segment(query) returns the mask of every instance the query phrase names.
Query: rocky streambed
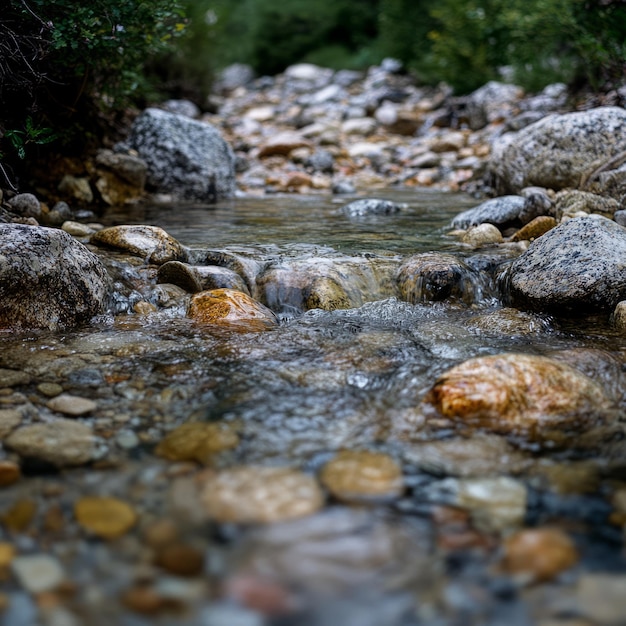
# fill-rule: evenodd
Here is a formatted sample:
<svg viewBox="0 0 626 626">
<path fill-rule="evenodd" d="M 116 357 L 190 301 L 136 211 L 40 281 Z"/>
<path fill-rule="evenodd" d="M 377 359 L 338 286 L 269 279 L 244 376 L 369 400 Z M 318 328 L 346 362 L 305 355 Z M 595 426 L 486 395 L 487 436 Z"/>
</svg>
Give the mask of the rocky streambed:
<svg viewBox="0 0 626 626">
<path fill-rule="evenodd" d="M 219 111 L 202 122 L 159 109 L 146 113 L 117 152 L 102 156 L 89 175 L 66 178 L 63 189 L 139 194 L 147 183 L 151 201 L 113 206 L 97 216 L 80 212 L 78 197 L 49 209 L 27 193 L 5 198 L 5 223 L 0 224 L 0 439 L 2 624 L 374 625 L 512 624 L 619 625 L 624 617 L 626 497 L 624 274 L 624 110 L 620 105 L 545 115 L 566 105 L 561 88 L 526 97 L 517 87 L 493 85 L 463 101 L 441 91 L 421 92 L 388 64 L 361 78 L 298 65 L 279 77 L 223 87 Z M 221 158 L 204 162 L 208 175 L 184 176 L 183 136 L 213 123 L 194 158 L 201 159 L 216 145 Z M 181 141 L 152 143 L 151 151 L 179 150 L 154 164 L 142 154 L 142 141 L 154 141 L 165 131 Z M 492 200 L 457 192 L 464 180 L 468 189 L 493 189 Z M 119 188 L 120 171 L 140 175 Z M 278 132 L 301 133 L 290 145 Z"/>
</svg>

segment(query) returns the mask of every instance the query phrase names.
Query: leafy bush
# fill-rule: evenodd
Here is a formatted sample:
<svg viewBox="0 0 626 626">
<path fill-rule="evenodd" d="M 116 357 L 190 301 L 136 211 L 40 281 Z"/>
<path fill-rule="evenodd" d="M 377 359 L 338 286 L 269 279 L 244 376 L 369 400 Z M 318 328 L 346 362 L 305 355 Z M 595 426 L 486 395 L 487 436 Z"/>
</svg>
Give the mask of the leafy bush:
<svg viewBox="0 0 626 626">
<path fill-rule="evenodd" d="M 149 87 L 142 76 L 145 60 L 171 46 L 174 37 L 184 29 L 183 13 L 177 0 L 91 0 L 87 3 L 77 0 L 6 0 L 0 15 L 0 139 L 0 150 L 9 160 L 17 154 L 23 156 L 28 145 L 43 145 L 61 134 L 68 139 L 70 127 L 87 129 L 106 109 L 120 108 L 141 97 Z"/>
</svg>

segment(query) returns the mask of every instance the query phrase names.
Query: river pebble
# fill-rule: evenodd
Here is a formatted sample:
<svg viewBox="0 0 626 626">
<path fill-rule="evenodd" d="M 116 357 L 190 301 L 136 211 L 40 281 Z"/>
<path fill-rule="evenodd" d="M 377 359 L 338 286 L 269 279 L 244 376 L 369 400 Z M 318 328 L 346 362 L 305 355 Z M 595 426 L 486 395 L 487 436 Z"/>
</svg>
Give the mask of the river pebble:
<svg viewBox="0 0 626 626">
<path fill-rule="evenodd" d="M 567 365 L 543 356 L 520 354 L 502 354 L 471 359 L 449 370 L 438 380 L 425 397 L 425 403 L 435 408 L 438 413 L 455 421 L 476 427 L 485 427 L 500 433 L 515 433 L 532 439 L 553 438 L 559 439 L 559 432 L 576 431 L 587 428 L 610 415 L 612 406 L 601 387 L 589 378 Z"/>
<path fill-rule="evenodd" d="M 387 499 L 399 496 L 403 489 L 403 478 L 401 468 L 392 457 L 382 453 L 366 451 L 342 451 L 322 467 L 320 474 L 320 480 L 333 496 L 344 501 L 355 501 Z"/>
<path fill-rule="evenodd" d="M 476 248 L 486 245 L 501 243 L 503 242 L 503 238 L 501 232 L 495 225 L 484 223 L 471 228 L 465 233 L 461 239 L 462 242 Z"/>
<path fill-rule="evenodd" d="M 579 556 L 572 539 L 561 530 L 554 528 L 535 528 L 516 531 L 504 540 L 503 548 L 504 554 L 500 565 L 504 571 L 526 582 L 542 582 L 551 580 L 577 563 Z"/>
<path fill-rule="evenodd" d="M 93 459 L 96 453 L 96 440 L 93 431 L 86 425 L 71 420 L 59 419 L 53 422 L 23 426 L 14 431 L 5 439 L 5 445 L 19 454 L 23 457 L 30 457 L 48 462 L 59 467 L 84 464 Z"/>
<path fill-rule="evenodd" d="M 237 447 L 239 443 L 239 438 L 236 432 L 230 426 L 218 423 L 191 422 L 181 425 L 169 433 L 165 437 L 157 446 L 155 450 L 156 454 L 172 461 L 197 461 L 201 463 L 208 463 L 214 454 Z"/>
<path fill-rule="evenodd" d="M 69 394 L 60 394 L 47 402 L 46 406 L 52 410 L 71 417 L 80 417 L 91 413 L 96 410 L 98 406 L 96 402 L 87 398 L 80 397 Z"/>
<path fill-rule="evenodd" d="M 20 410 L 12 409 L 0 409 L 0 440 L 4 439 L 8 435 L 18 426 L 21 424 L 23 418 L 23 414 Z"/>
<path fill-rule="evenodd" d="M 220 472 L 213 476 L 209 476 L 202 486 L 201 500 L 209 516 L 219 522 L 254 523 L 265 523 L 276 522 L 309 515 L 321 508 L 324 502 L 322 491 L 314 478 L 297 470 L 285 467 L 242 466 Z"/>
<path fill-rule="evenodd" d="M 11 568 L 18 581 L 24 589 L 30 593 L 35 594 L 52 590 L 59 586 L 64 580 L 66 576 L 63 568 L 59 560 L 52 556 L 45 554 L 22 555 L 15 557 L 11 562 Z"/>
<path fill-rule="evenodd" d="M 107 539 L 114 539 L 127 533 L 137 523 L 137 514 L 131 505 L 126 502 L 113 497 L 97 496 L 83 497 L 74 504 L 74 514 L 79 525 L 89 532 L 99 537 Z"/>
</svg>

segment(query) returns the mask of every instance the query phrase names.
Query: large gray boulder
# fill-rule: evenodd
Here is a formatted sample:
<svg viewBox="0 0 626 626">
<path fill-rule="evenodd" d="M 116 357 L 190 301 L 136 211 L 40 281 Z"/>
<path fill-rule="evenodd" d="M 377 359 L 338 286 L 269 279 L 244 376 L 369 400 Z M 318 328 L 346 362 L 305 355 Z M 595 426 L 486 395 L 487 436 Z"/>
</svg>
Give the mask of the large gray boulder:
<svg viewBox="0 0 626 626">
<path fill-rule="evenodd" d="M 527 250 L 510 265 L 504 280 L 511 304 L 519 308 L 561 314 L 574 314 L 613 309 L 619 301 L 626 299 L 626 229 L 613 221 L 599 216 L 578 217 L 566 221 L 534 241 Z"/>
<path fill-rule="evenodd" d="M 31 329 L 37 328 L 55 330 L 73 327 L 89 321 L 92 317 L 105 311 L 111 287 L 111 282 L 104 266 L 98 257 L 64 231 L 50 228 L 15 224 L 0 224 L 0 328 Z"/>
<path fill-rule="evenodd" d="M 537 186 L 558 190 L 568 187 L 578 187 L 583 175 L 587 175 L 614 156 L 626 150 L 626 110 L 618 107 L 600 107 L 589 111 L 550 115 L 516 133 L 504 135 L 494 143 L 488 171 L 499 194 L 516 193 L 526 186 Z"/>
<path fill-rule="evenodd" d="M 147 184 L 150 189 L 159 193 L 172 194 L 176 199 L 202 202 L 214 202 L 220 199 L 232 197 L 235 192 L 235 157 L 230 147 L 213 126 L 187 117 L 148 107 L 133 123 L 127 143 L 129 147 L 135 149 L 148 166 Z"/>
</svg>

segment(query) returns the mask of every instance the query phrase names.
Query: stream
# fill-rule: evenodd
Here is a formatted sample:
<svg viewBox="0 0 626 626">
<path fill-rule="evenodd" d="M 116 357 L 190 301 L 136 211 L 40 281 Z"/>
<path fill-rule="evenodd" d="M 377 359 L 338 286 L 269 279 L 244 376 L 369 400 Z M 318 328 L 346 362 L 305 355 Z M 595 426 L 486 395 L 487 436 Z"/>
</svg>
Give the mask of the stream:
<svg viewBox="0 0 626 626">
<path fill-rule="evenodd" d="M 67 393 L 96 400 L 96 412 L 81 419 L 98 433 L 98 457 L 88 466 L 60 470 L 33 459 L 23 465 L 24 480 L 2 491 L 6 501 L 32 500 L 38 511 L 24 531 L 2 530 L 28 552 L 50 551 L 61 562 L 72 589 L 48 610 L 14 587 L 11 605 L 0 616 L 2 626 L 80 624 L 238 626 L 354 626 L 612 624 L 625 605 L 618 592 L 604 600 L 596 590 L 626 581 L 626 554 L 611 495 L 626 485 L 626 449 L 620 429 L 602 429 L 556 441 L 531 442 L 478 430 L 458 430 L 425 418 L 419 404 L 439 375 L 469 358 L 507 352 L 552 355 L 577 363 L 608 391 L 623 412 L 626 336 L 612 329 L 606 316 L 566 320 L 515 311 L 501 303 L 497 281 L 498 269 L 523 251 L 513 243 L 474 250 L 448 234 L 451 218 L 477 201 L 461 194 L 392 189 L 375 195 L 407 206 L 395 215 L 348 217 L 340 210 L 351 198 L 287 195 L 239 198 L 212 206 L 144 205 L 111 209 L 100 219 L 104 225 L 147 224 L 161 227 L 190 251 L 191 258 L 237 270 L 252 295 L 272 308 L 280 324 L 262 333 L 198 323 L 184 316 L 188 295 L 157 281 L 156 269 L 137 257 L 99 249 L 118 282 L 115 314 L 73 332 L 1 336 L 1 367 L 26 372 L 30 378 L 17 389 L 44 422 L 52 416 L 37 385 L 56 382 Z M 326 494 L 323 509 L 312 515 L 273 524 L 218 523 L 208 518 L 193 489 L 206 474 L 237 466 L 290 466 L 313 476 L 341 450 L 385 453 L 402 468 L 403 489 L 395 495 L 350 501 Z M 517 527 L 556 527 L 572 537 L 579 557 L 573 568 L 541 584 L 533 585 L 501 570 L 502 540 Z M 461 291 L 434 301 L 417 297 L 407 303 L 390 284 L 403 259 L 424 252 L 443 252 L 463 260 L 469 269 Z M 153 451 L 166 434 L 189 420 L 220 424 L 237 431 L 238 445 L 214 455 L 204 468 L 193 462 L 168 462 Z M 136 527 L 115 541 L 86 536 L 71 517 L 73 502 L 86 494 L 110 494 L 131 503 L 140 517 Z M 190 575 L 158 563 L 159 545 L 148 530 L 168 524 L 176 538 L 202 556 L 202 568 Z M 342 281 L 349 306 L 312 307 L 326 292 L 311 300 L 289 273 L 311 272 Z M 147 588 L 159 601 L 147 608 L 127 591 Z M 154 310 L 140 316 L 132 308 L 139 300 L 154 304 Z M 48 512 L 57 506 L 64 521 L 51 530 Z M 523 512 L 512 522 L 502 508 L 518 506 L 518 492 Z M 474 501 L 462 495 L 472 488 L 483 490 Z M 52 621 L 60 606 L 69 621 Z"/>
</svg>

